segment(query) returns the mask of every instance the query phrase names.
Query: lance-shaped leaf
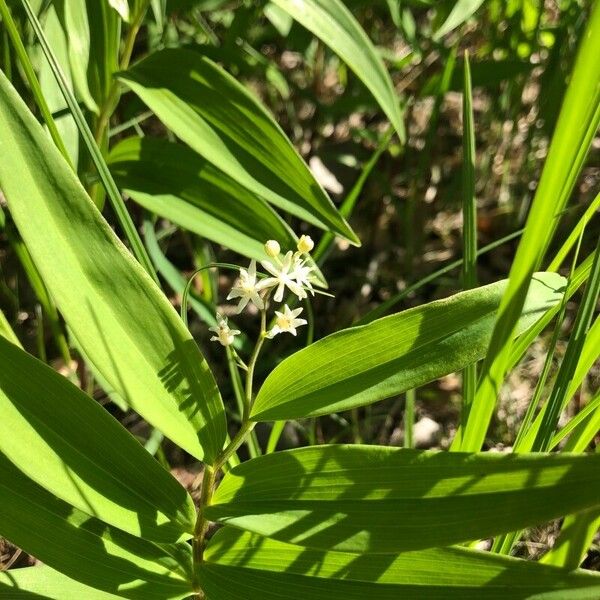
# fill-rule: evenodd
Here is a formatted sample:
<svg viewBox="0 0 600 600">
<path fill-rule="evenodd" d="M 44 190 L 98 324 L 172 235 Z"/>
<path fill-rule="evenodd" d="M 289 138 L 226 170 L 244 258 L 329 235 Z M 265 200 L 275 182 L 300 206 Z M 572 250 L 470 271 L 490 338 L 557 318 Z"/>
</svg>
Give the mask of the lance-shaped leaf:
<svg viewBox="0 0 600 600">
<path fill-rule="evenodd" d="M 405 138 L 405 130 L 398 98 L 389 75 L 381 59 L 364 30 L 341 0 L 272 0 L 273 4 L 284 10 L 320 39 L 345 61 L 371 92 L 389 119 L 403 142 Z"/>
<path fill-rule="evenodd" d="M 119 186 L 135 201 L 147 209 L 199 235 L 251 258 L 262 260 L 267 259 L 263 246 L 268 239 L 277 239 L 285 250 L 295 249 L 297 240 L 287 225 L 268 204 L 215 167 L 208 161 L 185 146 L 159 139 L 132 137 L 124 140 L 112 149 L 109 160 L 109 164 Z"/>
<path fill-rule="evenodd" d="M 101 374 L 136 411 L 180 446 L 199 459 L 213 460 L 222 448 L 225 437 L 224 409 L 215 381 L 204 358 L 168 300 L 130 254 L 94 206 L 74 174 L 5 77 L 0 72 L 0 184 L 17 227 L 52 296 L 84 351 Z"/>
<path fill-rule="evenodd" d="M 358 240 L 276 122 L 256 98 L 230 75 L 209 59 L 193 51 L 180 49 L 166 49 L 151 55 L 120 75 L 121 79 L 150 107 L 162 122 L 193 149 L 252 193 L 297 216 L 324 229 L 329 229 L 358 245 Z"/>
<path fill-rule="evenodd" d="M 19 568 L 0 573 L 0 597 L 14 600 L 116 600 L 122 597 L 87 586 L 72 579 L 46 566 Z"/>
<path fill-rule="evenodd" d="M 418 451 L 385 447 L 333 445 L 278 452 L 251 460 L 232 469 L 225 477 L 206 512 L 209 518 L 283 541 L 309 547 L 353 552 L 384 553 L 443 546 L 486 537 L 539 524 L 562 515 L 600 505 L 600 456 L 541 454 L 522 455 L 476 454 Z"/>
<path fill-rule="evenodd" d="M 250 598 L 265 600 L 287 600 L 292 597 L 307 600 L 361 600 L 372 597 L 378 600 L 420 600 L 424 598 L 435 600 L 478 598 L 494 599 L 580 600 L 596 598 L 600 593 L 600 578 L 598 574 L 580 570 L 571 572 L 526 561 L 464 548 L 440 548 L 394 554 L 367 555 L 311 550 L 224 527 L 210 542 L 199 574 L 202 587 L 212 600 L 246 600 Z"/>
<path fill-rule="evenodd" d="M 450 13 L 444 22 L 433 36 L 434 40 L 438 40 L 442 37 L 462 24 L 470 18 L 479 8 L 483 3 L 484 0 L 458 0 L 454 5 Z"/>
<path fill-rule="evenodd" d="M 88 7 L 86 2 L 70 2 L 66 0 L 55 0 L 54 6 L 63 29 L 68 47 L 68 58 L 70 65 L 71 75 L 79 95 L 89 110 L 98 113 L 99 108 L 89 89 L 88 76 L 88 69 L 90 61 L 94 63 L 101 60 L 101 55 L 90 52 L 91 42 L 91 35 L 88 16 Z"/>
<path fill-rule="evenodd" d="M 496 313 L 507 282 L 501 281 L 382 318 L 367 325 L 347 329 L 328 336 L 289 357 L 274 369 L 260 390 L 251 414 L 253 420 L 280 420 L 320 415 L 344 410 L 374 402 L 422 385 L 439 377 L 459 370 L 483 357 L 488 345 Z M 567 280 L 554 273 L 539 273 L 534 276 L 517 332 L 523 332 L 549 309 L 560 301 Z"/>
<path fill-rule="evenodd" d="M 160 600 L 185 598 L 192 592 L 191 577 L 191 547 L 187 544 L 158 545 L 115 529 L 58 499 L 25 476 L 0 453 L 0 496 L 3 500 L 0 515 L 0 534 L 47 565 L 84 584 L 126 598 L 145 600 Z M 0 598 L 3 590 L 0 582 Z"/>
<path fill-rule="evenodd" d="M 143 538 L 172 543 L 192 536 L 195 519 L 194 502 L 181 485 L 111 416 L 98 404 L 63 377 L 4 338 L 0 337 L 0 415 L 0 450 L 25 474 L 61 499 L 109 524 Z"/>
</svg>

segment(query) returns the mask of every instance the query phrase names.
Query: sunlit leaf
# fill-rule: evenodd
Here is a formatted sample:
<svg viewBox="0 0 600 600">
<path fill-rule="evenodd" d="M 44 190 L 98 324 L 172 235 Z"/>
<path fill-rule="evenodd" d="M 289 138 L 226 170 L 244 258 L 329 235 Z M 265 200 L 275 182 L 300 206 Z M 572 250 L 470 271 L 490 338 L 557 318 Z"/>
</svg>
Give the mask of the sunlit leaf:
<svg viewBox="0 0 600 600">
<path fill-rule="evenodd" d="M 333 445 L 312 447 L 269 454 L 241 464 L 227 473 L 206 513 L 209 518 L 282 541 L 308 547 L 362 553 L 384 553 L 438 547 L 482 538 L 539 524 L 572 512 L 600 506 L 600 455 L 523 454 L 519 455 L 492 453 L 474 454 L 420 451 L 374 446 L 355 446 Z"/>
<path fill-rule="evenodd" d="M 405 130 L 399 100 L 390 77 L 382 61 L 365 32 L 341 0 L 272 0 L 272 4 L 284 10 L 305 27 L 318 37 L 346 62 L 371 92 L 389 119 L 403 142 L 405 138 Z"/>
<path fill-rule="evenodd" d="M 0 449 L 15 465 L 32 479 L 62 499 L 105 522 L 136 535 L 159 541 L 170 542 L 191 537 L 196 514 L 192 499 L 172 476 L 111 416 L 98 404 L 63 377 L 13 344 L 0 337 L 0 361 L 4 367 L 0 370 Z"/>
<path fill-rule="evenodd" d="M 259 391 L 251 415 L 254 420 L 277 420 L 319 415 L 348 409 L 380 400 L 424 384 L 446 374 L 456 371 L 481 358 L 485 353 L 506 281 L 501 281 L 382 318 L 367 325 L 344 330 L 328 336 L 289 357 L 274 369 Z M 555 273 L 539 273 L 534 276 L 527 302 L 519 322 L 519 332 L 524 331 L 560 300 L 566 281 Z"/>
<path fill-rule="evenodd" d="M 281 129 L 258 100 L 229 74 L 209 59 L 193 51 L 182 49 L 166 49 L 151 55 L 120 75 L 121 79 L 136 93 L 175 134 L 197 152 L 248 190 L 279 207 L 305 220 L 325 229 L 329 229 L 357 244 L 358 239 L 336 209 Z"/>
<path fill-rule="evenodd" d="M 4 156 L 0 162 L 0 183 L 16 225 L 52 296 L 85 353 L 115 390 L 148 421 L 197 458 L 211 460 L 221 451 L 225 436 L 224 408 L 214 379 L 196 344 L 168 300 L 128 252 L 86 194 L 76 176 L 65 162 L 9 82 L 0 73 L 0 136 Z"/>
<path fill-rule="evenodd" d="M 370 597 L 379 600 L 415 600 L 480 599 L 534 598 L 538 600 L 590 600 L 600 595 L 600 575 L 584 571 L 567 571 L 530 562 L 463 548 L 443 548 L 392 554 L 368 555 L 310 550 L 225 527 L 210 541 L 200 573 L 202 585 L 211 600 L 246 600 L 259 597 L 263 600 L 287 600 L 294 597 L 309 600 L 363 600 Z"/>
<path fill-rule="evenodd" d="M 0 515 L 0 534 L 47 565 L 86 585 L 128 598 L 139 600 L 153 599 L 160 600 L 184 598 L 191 593 L 191 546 L 184 544 L 159 545 L 135 537 L 111 527 L 58 499 L 26 477 L 0 453 L 0 496 L 3 500 Z M 6 590 L 6 578 L 0 580 L 0 598 Z"/>
</svg>

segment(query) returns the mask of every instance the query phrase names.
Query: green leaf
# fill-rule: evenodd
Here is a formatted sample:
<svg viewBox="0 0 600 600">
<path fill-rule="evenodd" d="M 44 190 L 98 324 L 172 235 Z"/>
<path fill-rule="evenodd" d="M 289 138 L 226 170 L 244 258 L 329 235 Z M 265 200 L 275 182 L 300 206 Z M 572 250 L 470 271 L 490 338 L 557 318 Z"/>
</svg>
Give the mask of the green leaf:
<svg viewBox="0 0 600 600">
<path fill-rule="evenodd" d="M 330 229 L 355 244 L 359 242 L 352 230 L 339 214 L 279 126 L 255 97 L 224 70 L 207 58 L 193 51 L 180 49 L 165 49 L 150 56 L 119 76 L 152 110 L 160 120 L 193 149 L 252 193 L 297 216 L 326 230 Z"/>
<path fill-rule="evenodd" d="M 224 527 L 210 542 L 199 574 L 202 586 L 211 600 L 245 600 L 259 597 L 263 600 L 287 600 L 292 597 L 307 600 L 362 600 L 367 597 L 381 600 L 440 599 L 517 599 L 534 598 L 538 600 L 591 600 L 600 594 L 600 575 L 582 570 L 571 572 L 530 562 L 462 548 L 440 548 L 396 554 L 367 555 L 311 550 Z"/>
<path fill-rule="evenodd" d="M 109 100 L 114 79 L 114 74 L 119 70 L 119 54 L 121 23 L 119 16 L 110 6 L 106 0 L 100 2 L 84 2 L 87 10 L 88 20 L 92 25 L 89 29 L 90 43 L 89 55 L 90 59 L 87 70 L 88 83 L 91 94 L 98 104 L 106 107 Z"/>
<path fill-rule="evenodd" d="M 600 512 L 597 508 L 566 516 L 562 523 L 560 533 L 551 550 L 540 558 L 541 563 L 559 566 L 571 570 L 577 568 L 586 557 L 589 549 L 600 527 Z"/>
<path fill-rule="evenodd" d="M 0 335 L 12 343 L 18 346 L 18 347 L 22 347 L 21 343 L 7 319 L 0 308 Z"/>
<path fill-rule="evenodd" d="M 89 3 L 83 2 L 71 2 L 64 0 L 55 0 L 53 4 L 63 29 L 68 47 L 68 58 L 70 65 L 70 71 L 76 90 L 88 109 L 95 113 L 99 113 L 99 108 L 90 91 L 88 80 L 88 67 L 90 60 L 95 61 L 101 57 L 90 53 L 90 47 L 91 41 L 87 7 Z"/>
<path fill-rule="evenodd" d="M 221 450 L 225 439 L 224 408 L 214 379 L 196 344 L 168 300 L 118 239 L 86 194 L 75 174 L 70 169 L 5 77 L 0 76 L 0 137 L 3 151 L 0 163 L 0 183 L 13 218 L 52 296 L 83 349 L 98 370 L 123 398 L 150 423 L 195 457 L 212 461 Z"/>
<path fill-rule="evenodd" d="M 402 142 L 405 142 L 405 131 L 402 114 L 393 83 L 381 59 L 366 33 L 341 0 L 272 0 L 273 4 L 281 8 L 320 39 L 342 58 L 371 92 L 387 116 L 397 132 Z"/>
<path fill-rule="evenodd" d="M 130 13 L 129 4 L 128 0 L 108 0 L 109 5 L 114 9 L 125 22 L 129 22 L 130 18 Z"/>
<path fill-rule="evenodd" d="M 83 600 L 116 600 L 122 597 L 92 588 L 76 581 L 46 566 L 12 569 L 6 572 L 0 572 L 0 598 L 9 598 L 13 600 Z"/>
<path fill-rule="evenodd" d="M 507 282 L 501 281 L 382 318 L 367 325 L 347 329 L 326 337 L 289 357 L 273 370 L 258 393 L 251 415 L 252 420 L 279 420 L 320 415 L 345 410 L 374 402 L 422 385 L 443 375 L 459 370 L 481 358 L 485 353 L 499 304 Z M 524 331 L 561 299 L 565 279 L 555 273 L 537 273 L 533 279 L 527 303 L 519 323 L 519 332 Z"/>
<path fill-rule="evenodd" d="M 0 451 L 30 478 L 63 500 L 109 524 L 144 538 L 164 542 L 173 542 L 191 537 L 195 520 L 194 502 L 181 485 L 111 416 L 98 404 L 63 377 L 4 338 L 0 338 L 0 412 L 3 416 L 0 431 Z"/>
<path fill-rule="evenodd" d="M 450 13 L 445 21 L 435 33 L 433 39 L 436 41 L 468 20 L 479 8 L 483 4 L 484 0 L 458 0 L 454 5 Z"/>
<path fill-rule="evenodd" d="M 154 598 L 160 600 L 184 598 L 191 593 L 191 547 L 187 544 L 158 545 L 115 529 L 63 502 L 26 477 L 0 453 L 0 496 L 3 500 L 0 515 L 0 534 L 50 567 L 86 585 L 127 598 L 145 600 Z"/>
<path fill-rule="evenodd" d="M 67 43 L 67 39 L 61 25 L 54 6 L 49 6 L 44 23 L 44 32 L 54 51 L 64 73 L 66 82 L 72 87 L 74 74 L 70 64 L 71 53 Z M 50 112 L 55 113 L 66 110 L 67 106 L 61 90 L 47 61 L 41 60 L 39 66 L 39 81 Z M 69 157 L 73 165 L 77 166 L 79 154 L 79 134 L 76 123 L 70 115 L 66 114 L 60 118 L 56 119 L 56 127 L 68 152 Z"/>
<path fill-rule="evenodd" d="M 251 258 L 262 260 L 267 259 L 263 246 L 268 239 L 277 239 L 285 250 L 295 249 L 297 239 L 286 224 L 269 205 L 213 166 L 206 160 L 185 146 L 158 139 L 131 137 L 122 141 L 112 149 L 109 159 L 109 164 L 119 186 L 135 201 L 147 209 L 170 220 L 184 228 Z"/>
<path fill-rule="evenodd" d="M 431 452 L 373 446 L 331 445 L 278 452 L 253 459 L 234 468 L 225 476 L 206 512 L 209 518 L 282 541 L 308 547 L 362 553 L 384 553 L 438 547 L 486 537 L 539 524 L 560 516 L 600 505 L 600 455 L 589 456 L 549 454 L 514 455 Z"/>
</svg>

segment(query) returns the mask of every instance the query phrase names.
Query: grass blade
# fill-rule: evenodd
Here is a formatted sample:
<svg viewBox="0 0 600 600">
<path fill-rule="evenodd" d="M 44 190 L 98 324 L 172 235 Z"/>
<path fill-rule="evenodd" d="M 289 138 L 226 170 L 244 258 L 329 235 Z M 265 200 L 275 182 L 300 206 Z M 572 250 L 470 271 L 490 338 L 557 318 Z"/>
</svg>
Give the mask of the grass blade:
<svg viewBox="0 0 600 600">
<path fill-rule="evenodd" d="M 480 383 L 464 434 L 461 449 L 466 450 L 479 450 L 483 442 L 496 405 L 496 399 L 508 367 L 512 344 L 512 332 L 521 312 L 528 288 L 531 275 L 539 266 L 582 166 L 600 121 L 600 61 L 596 60 L 600 53 L 600 3 L 596 2 L 581 43 L 573 73 L 561 111 L 549 152 L 522 238 L 510 271 L 508 288 L 502 303 L 487 355 L 482 368 Z"/>
<path fill-rule="evenodd" d="M 468 51 L 464 54 L 463 120 L 463 180 L 462 184 L 463 198 L 463 289 L 471 289 L 477 287 L 477 213 L 475 191 L 475 160 L 476 154 L 471 76 Z M 470 408 L 474 399 L 477 382 L 477 363 L 469 364 L 463 371 L 462 386 L 463 393 L 461 418 L 464 427 L 466 424 Z"/>
<path fill-rule="evenodd" d="M 557 426 L 562 409 L 569 398 L 567 394 L 571 382 L 574 376 L 592 321 L 593 316 L 600 293 L 600 240 L 599 238 L 591 272 L 575 321 L 572 333 L 554 385 L 551 393 L 548 399 L 544 417 L 532 448 L 535 451 L 544 451 L 548 449 Z"/>
</svg>

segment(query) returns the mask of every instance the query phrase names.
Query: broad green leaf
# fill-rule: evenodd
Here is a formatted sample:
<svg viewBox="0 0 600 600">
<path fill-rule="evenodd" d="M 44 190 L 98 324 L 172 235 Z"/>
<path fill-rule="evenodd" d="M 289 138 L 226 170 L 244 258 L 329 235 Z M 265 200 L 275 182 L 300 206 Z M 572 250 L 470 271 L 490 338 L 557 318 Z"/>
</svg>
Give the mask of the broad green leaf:
<svg viewBox="0 0 600 600">
<path fill-rule="evenodd" d="M 251 258 L 262 260 L 266 259 L 263 246 L 268 239 L 277 239 L 285 250 L 295 249 L 296 238 L 282 219 L 262 200 L 216 168 L 209 162 L 185 146 L 158 139 L 132 137 L 124 140 L 112 149 L 109 159 L 109 164 L 119 186 L 135 201 L 147 209 L 195 233 Z"/>
<path fill-rule="evenodd" d="M 526 561 L 463 548 L 440 548 L 394 554 L 369 555 L 311 550 L 224 527 L 210 542 L 199 574 L 202 586 L 210 600 L 246 600 L 254 597 L 263 600 L 287 600 L 291 598 L 306 600 L 363 600 L 370 597 L 379 600 L 440 599 L 487 599 L 590 600 L 597 598 L 600 593 L 600 575 L 582 570 L 571 572 Z"/>
<path fill-rule="evenodd" d="M 270 374 L 259 392 L 251 414 L 253 420 L 281 420 L 332 413 L 371 403 L 422 385 L 443 375 L 459 370 L 481 358 L 487 347 L 501 297 L 506 287 L 506 281 L 501 281 L 382 318 L 367 325 L 347 329 L 328 336 L 287 358 Z M 518 332 L 524 331 L 561 299 L 565 279 L 555 273 L 538 273 L 533 278 L 529 295 L 520 320 Z"/>
<path fill-rule="evenodd" d="M 46 566 L 12 569 L 6 572 L 0 572 L 0 598 L 8 598 L 14 600 L 116 600 L 123 597 L 89 587 L 70 578 Z"/>
<path fill-rule="evenodd" d="M 284 10 L 320 39 L 342 58 L 371 92 L 393 125 L 401 140 L 405 141 L 405 131 L 400 104 L 390 77 L 382 61 L 373 45 L 361 26 L 341 0 L 272 0 L 273 4 Z"/>
<path fill-rule="evenodd" d="M 194 502 L 181 485 L 111 416 L 99 405 L 66 379 L 4 338 L 0 338 L 0 412 L 2 416 L 0 427 L 0 451 L 30 478 L 63 500 L 109 524 L 135 535 L 163 542 L 172 542 L 192 537 L 195 519 Z"/>
<path fill-rule="evenodd" d="M 437 31 L 435 33 L 433 37 L 434 40 L 438 40 L 442 37 L 462 24 L 470 18 L 477 10 L 483 4 L 484 0 L 458 0 L 455 4 L 447 18 Z"/>
<path fill-rule="evenodd" d="M 0 496 L 3 500 L 0 515 L 0 534 L 50 567 L 86 585 L 127 598 L 143 600 L 150 599 L 162 600 L 184 598 L 191 593 L 191 547 L 187 544 L 158 545 L 113 528 L 60 500 L 23 475 L 0 453 Z"/>
<path fill-rule="evenodd" d="M 213 377 L 196 344 L 167 299 L 122 244 L 86 194 L 79 181 L 5 77 L 0 74 L 0 134 L 2 157 L 0 164 L 0 183 L 13 218 L 52 296 L 83 349 L 98 370 L 123 398 L 150 423 L 195 457 L 212 461 L 222 448 L 226 434 L 223 405 Z"/>
<path fill-rule="evenodd" d="M 496 453 L 476 454 L 418 451 L 386 447 L 333 445 L 305 448 L 265 455 L 237 466 L 226 475 L 206 512 L 209 518 L 282 541 L 308 547 L 363 553 L 384 553 L 438 547 L 486 537 L 539 524 L 560 516 L 600 505 L 600 456 L 545 454 L 504 455 Z"/>
<path fill-rule="evenodd" d="M 324 229 L 329 229 L 356 244 L 358 240 L 276 122 L 256 98 L 230 75 L 209 59 L 193 51 L 181 49 L 165 49 L 150 56 L 119 76 L 152 109 L 160 120 L 193 149 L 252 193 L 295 215 Z"/>
</svg>

